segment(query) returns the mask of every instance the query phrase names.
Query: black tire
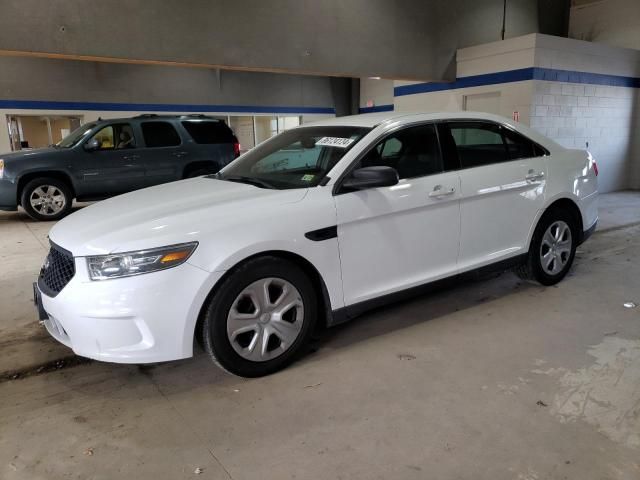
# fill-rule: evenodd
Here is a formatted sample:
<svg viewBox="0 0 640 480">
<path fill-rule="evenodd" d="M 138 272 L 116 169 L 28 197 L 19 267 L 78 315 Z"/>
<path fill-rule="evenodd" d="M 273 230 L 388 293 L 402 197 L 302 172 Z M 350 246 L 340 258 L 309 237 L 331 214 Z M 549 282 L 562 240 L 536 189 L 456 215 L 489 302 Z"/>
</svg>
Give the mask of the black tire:
<svg viewBox="0 0 640 480">
<path fill-rule="evenodd" d="M 32 180 L 27 183 L 22 190 L 21 195 L 21 205 L 27 214 L 33 219 L 41 221 L 54 221 L 62 218 L 71 212 L 73 197 L 70 187 L 64 182 L 55 178 L 45 177 L 40 177 Z M 64 206 L 59 210 L 48 214 L 48 209 L 44 208 L 39 211 L 32 206 L 30 201 L 32 194 L 40 188 L 47 189 L 44 187 L 54 188 L 58 190 L 64 199 Z"/>
<path fill-rule="evenodd" d="M 302 269 L 292 262 L 277 257 L 265 256 L 249 260 L 224 279 L 207 305 L 202 326 L 202 336 L 205 350 L 217 365 L 230 373 L 244 377 L 258 377 L 268 375 L 284 368 L 295 360 L 303 351 L 314 331 L 317 318 L 318 298 L 311 281 Z M 232 345 L 227 332 L 227 318 L 234 303 L 246 287 L 257 281 L 267 278 L 281 279 L 293 285 L 298 291 L 302 300 L 304 312 L 302 326 L 295 340 L 290 347 L 273 359 L 262 361 L 251 361 L 238 354 Z"/>
<path fill-rule="evenodd" d="M 526 261 L 521 265 L 515 269 L 515 273 L 521 278 L 525 280 L 534 280 L 545 286 L 553 285 L 561 281 L 566 275 L 572 266 L 580 234 L 578 226 L 579 224 L 572 212 L 558 208 L 553 208 L 543 214 L 534 232 Z M 569 227 L 571 234 L 571 249 L 565 264 L 557 273 L 553 274 L 548 273 L 543 267 L 541 257 L 543 246 L 543 238 L 548 229 L 556 222 L 563 222 Z"/>
</svg>

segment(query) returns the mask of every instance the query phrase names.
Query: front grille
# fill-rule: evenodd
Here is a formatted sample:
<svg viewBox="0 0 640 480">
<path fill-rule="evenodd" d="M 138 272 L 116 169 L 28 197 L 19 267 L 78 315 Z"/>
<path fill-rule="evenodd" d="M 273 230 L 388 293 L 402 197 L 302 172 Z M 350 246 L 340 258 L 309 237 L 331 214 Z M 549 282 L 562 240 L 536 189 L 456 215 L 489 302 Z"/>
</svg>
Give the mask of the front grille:
<svg viewBox="0 0 640 480">
<path fill-rule="evenodd" d="M 52 243 L 51 248 L 43 266 L 41 269 L 38 284 L 42 292 L 51 297 L 55 297 L 67 284 L 71 280 L 75 274 L 75 264 L 73 256 L 71 253 Z"/>
</svg>

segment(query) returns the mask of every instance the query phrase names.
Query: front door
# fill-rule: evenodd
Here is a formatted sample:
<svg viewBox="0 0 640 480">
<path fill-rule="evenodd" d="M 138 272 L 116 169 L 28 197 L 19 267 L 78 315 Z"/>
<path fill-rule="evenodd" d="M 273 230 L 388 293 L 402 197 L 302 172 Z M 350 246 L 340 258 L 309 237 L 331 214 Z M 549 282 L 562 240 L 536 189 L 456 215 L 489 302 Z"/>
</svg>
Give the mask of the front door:
<svg viewBox="0 0 640 480">
<path fill-rule="evenodd" d="M 445 171 L 437 139 L 436 130 L 434 124 L 422 124 L 401 129 L 387 135 L 359 161 L 357 167 L 381 165 L 391 166 L 398 171 L 400 181 L 397 185 L 352 192 L 340 192 L 335 196 L 338 224 L 338 235 L 345 304 L 349 305 L 455 274 L 460 225 L 459 200 L 459 177 L 456 171 Z"/>
<path fill-rule="evenodd" d="M 130 124 L 126 123 L 118 123 L 105 126 L 93 135 L 85 144 L 94 139 L 98 141 L 98 148 L 92 151 L 88 151 L 83 148 L 76 157 L 74 168 L 77 179 L 77 193 L 78 197 L 97 198 L 123 193 L 143 187 L 145 170 L 136 143 L 136 139 Z"/>
<path fill-rule="evenodd" d="M 544 204 L 546 162 L 542 148 L 511 129 L 491 122 L 475 121 L 458 121 L 440 125 L 440 138 L 446 154 L 456 156 L 460 163 L 461 197 L 461 220 L 460 253 L 458 263 L 461 272 L 515 256 L 526 251 L 528 236 L 538 213 Z"/>
</svg>

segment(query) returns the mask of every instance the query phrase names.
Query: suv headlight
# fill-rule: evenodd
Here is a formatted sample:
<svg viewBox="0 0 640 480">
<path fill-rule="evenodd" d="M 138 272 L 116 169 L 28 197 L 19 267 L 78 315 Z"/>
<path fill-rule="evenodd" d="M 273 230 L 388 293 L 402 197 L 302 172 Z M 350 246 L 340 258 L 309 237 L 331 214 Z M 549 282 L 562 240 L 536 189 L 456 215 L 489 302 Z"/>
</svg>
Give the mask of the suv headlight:
<svg viewBox="0 0 640 480">
<path fill-rule="evenodd" d="M 87 264 L 91 280 L 102 280 L 137 275 L 171 268 L 186 262 L 197 246 L 198 242 L 192 242 L 145 250 L 105 255 L 87 257 Z"/>
</svg>

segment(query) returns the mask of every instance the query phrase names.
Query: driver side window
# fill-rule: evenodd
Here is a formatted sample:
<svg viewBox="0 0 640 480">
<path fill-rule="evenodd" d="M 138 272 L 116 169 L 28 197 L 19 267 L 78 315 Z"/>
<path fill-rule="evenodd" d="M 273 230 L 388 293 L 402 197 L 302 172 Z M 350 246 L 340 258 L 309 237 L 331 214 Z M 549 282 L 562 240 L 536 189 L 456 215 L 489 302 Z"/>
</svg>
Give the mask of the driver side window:
<svg viewBox="0 0 640 480">
<path fill-rule="evenodd" d="M 433 124 L 425 124 L 406 128 L 393 133 L 382 140 L 371 150 L 365 156 L 360 162 L 359 167 L 382 166 L 389 166 L 396 170 L 400 179 L 413 178 L 439 173 L 443 171 L 442 160 L 435 127 Z"/>
<path fill-rule="evenodd" d="M 91 138 L 98 140 L 100 146 L 97 150 L 103 150 L 124 149 L 135 148 L 135 141 L 132 129 L 129 124 L 112 124 L 101 129 Z"/>
</svg>

